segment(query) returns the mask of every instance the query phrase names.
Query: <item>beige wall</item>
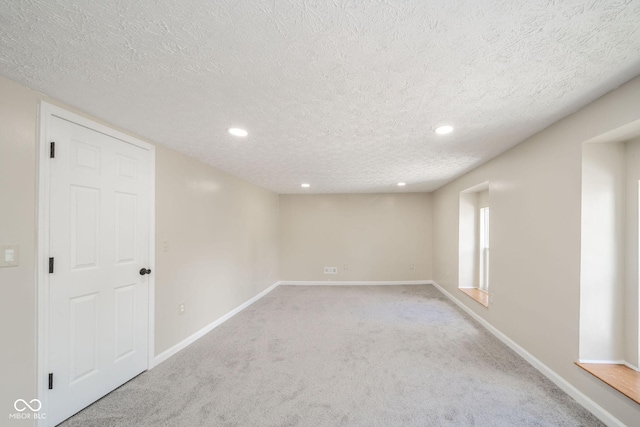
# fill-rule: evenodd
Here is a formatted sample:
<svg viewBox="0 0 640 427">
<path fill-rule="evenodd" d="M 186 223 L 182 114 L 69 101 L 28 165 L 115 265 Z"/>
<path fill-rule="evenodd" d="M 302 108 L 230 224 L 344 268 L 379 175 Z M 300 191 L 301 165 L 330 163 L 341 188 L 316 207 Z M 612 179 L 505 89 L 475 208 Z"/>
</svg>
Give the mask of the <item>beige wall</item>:
<svg viewBox="0 0 640 427">
<path fill-rule="evenodd" d="M 278 281 L 278 195 L 248 183 L 163 147 L 157 147 L 156 172 L 156 224 L 157 228 L 156 239 L 156 354 L 160 353 L 243 303 Z M 179 303 L 185 303 L 185 314 L 178 315 Z"/>
<path fill-rule="evenodd" d="M 454 296 L 619 419 L 629 425 L 636 425 L 640 415 L 640 407 L 572 364 L 578 359 L 581 229 L 581 157 L 582 142 L 640 118 L 640 78 L 636 78 L 576 113 L 562 120 L 493 160 L 452 182 L 433 193 L 434 245 L 433 259 L 434 279 Z M 458 204 L 460 191 L 485 181 L 491 181 L 491 278 L 490 293 L 493 298 L 488 311 L 456 290 L 458 283 Z"/>
<path fill-rule="evenodd" d="M 621 361 L 638 367 L 638 194 L 640 175 L 640 137 L 629 141 L 583 143 L 582 184 L 582 242 L 580 328 L 580 358 L 588 360 Z"/>
<path fill-rule="evenodd" d="M 36 397 L 35 392 L 36 379 L 35 330 L 36 326 L 35 293 L 36 189 L 36 112 L 37 94 L 0 77 L 0 244 L 16 244 L 20 246 L 20 266 L 0 269 L 0 301 L 2 305 L 0 312 L 0 337 L 2 344 L 0 355 L 0 424 L 4 423 L 10 413 L 14 413 L 13 402 L 19 398 L 29 400 Z M 30 421 L 11 421 L 16 425 L 31 425 Z"/>
<path fill-rule="evenodd" d="M 625 254 L 625 217 L 624 212 L 626 203 L 625 178 L 625 144 L 621 142 L 615 143 L 587 143 L 583 144 L 582 177 L 582 193 L 580 313 L 580 359 L 588 361 L 618 361 L 624 359 L 624 276 Z"/>
<path fill-rule="evenodd" d="M 280 244 L 281 276 L 282 280 L 341 281 L 391 281 L 431 279 L 431 195 L 423 193 L 396 194 L 280 195 Z M 338 268 L 338 274 L 330 275 L 322 273 L 325 266 Z"/>
<path fill-rule="evenodd" d="M 626 236 L 626 247 L 624 251 L 627 259 L 623 263 L 626 270 L 624 292 L 624 304 L 621 308 L 624 313 L 624 360 L 637 368 L 640 367 L 640 311 L 639 306 L 640 300 L 639 277 L 639 222 L 640 214 L 639 210 L 640 202 L 639 198 L 640 184 L 640 136 L 625 143 L 626 157 L 625 171 L 626 175 L 626 226 L 623 231 Z"/>
<path fill-rule="evenodd" d="M 478 209 L 484 208 L 489 206 L 489 190 L 486 190 L 478 192 Z"/>
<path fill-rule="evenodd" d="M 156 177 L 156 355 L 174 345 L 257 294 L 278 280 L 278 199 L 277 195 L 216 170 L 163 147 L 157 147 Z M 0 78 L 0 244 L 20 244 L 20 267 L 0 268 L 0 300 L 3 304 L 0 320 L 2 347 L 0 354 L 0 418 L 14 412 L 13 403 L 18 398 L 29 400 L 36 397 L 36 293 L 35 274 L 36 242 L 36 160 L 37 106 L 40 99 L 83 114 L 6 79 Z M 186 306 L 186 313 L 178 317 L 178 305 L 182 301 Z M 12 421 L 12 425 L 33 425 L 30 420 Z M 165 253 L 164 240 L 169 244 Z"/>
</svg>

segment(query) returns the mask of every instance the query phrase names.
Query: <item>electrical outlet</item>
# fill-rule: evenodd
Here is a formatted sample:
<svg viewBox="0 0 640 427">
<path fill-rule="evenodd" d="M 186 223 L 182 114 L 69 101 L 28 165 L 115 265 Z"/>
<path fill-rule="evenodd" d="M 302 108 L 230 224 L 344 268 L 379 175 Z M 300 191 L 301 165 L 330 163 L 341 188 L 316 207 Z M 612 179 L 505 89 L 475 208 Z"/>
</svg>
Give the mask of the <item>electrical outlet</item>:
<svg viewBox="0 0 640 427">
<path fill-rule="evenodd" d="M 410 265 L 410 270 L 414 270 L 414 265 L 412 262 Z"/>
<path fill-rule="evenodd" d="M 343 270 L 348 270 L 348 264 L 344 264 L 343 266 Z"/>
<path fill-rule="evenodd" d="M 178 310 L 178 314 L 181 315 L 185 313 L 185 305 L 186 304 L 183 303 L 179 304 Z"/>
<path fill-rule="evenodd" d="M 163 240 L 162 243 L 162 251 L 164 252 L 168 252 L 169 250 L 169 241 L 167 240 Z"/>
<path fill-rule="evenodd" d="M 324 267 L 324 274 L 337 274 L 338 272 L 338 268 L 336 267 Z"/>
</svg>

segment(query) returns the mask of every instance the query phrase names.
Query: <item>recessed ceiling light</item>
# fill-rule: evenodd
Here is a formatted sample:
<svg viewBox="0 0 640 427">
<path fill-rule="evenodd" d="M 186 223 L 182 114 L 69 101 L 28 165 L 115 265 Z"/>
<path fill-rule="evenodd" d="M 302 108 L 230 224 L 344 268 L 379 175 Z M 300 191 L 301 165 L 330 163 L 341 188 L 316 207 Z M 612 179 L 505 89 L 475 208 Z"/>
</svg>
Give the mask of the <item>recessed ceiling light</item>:
<svg viewBox="0 0 640 427">
<path fill-rule="evenodd" d="M 311 185 L 307 183 L 303 183 L 302 182 L 301 187 L 305 188 L 309 188 L 310 186 Z"/>
<path fill-rule="evenodd" d="M 235 136 L 244 137 L 245 137 L 249 134 L 248 133 L 246 130 L 239 128 L 229 128 L 228 131 L 231 134 Z"/>
<path fill-rule="evenodd" d="M 435 132 L 438 134 L 447 134 L 452 132 L 453 131 L 453 127 L 449 125 L 444 125 L 435 129 Z"/>
<path fill-rule="evenodd" d="M 396 184 L 398 185 L 397 186 L 401 187 L 406 186 L 406 183 L 404 182 L 400 182 Z"/>
</svg>

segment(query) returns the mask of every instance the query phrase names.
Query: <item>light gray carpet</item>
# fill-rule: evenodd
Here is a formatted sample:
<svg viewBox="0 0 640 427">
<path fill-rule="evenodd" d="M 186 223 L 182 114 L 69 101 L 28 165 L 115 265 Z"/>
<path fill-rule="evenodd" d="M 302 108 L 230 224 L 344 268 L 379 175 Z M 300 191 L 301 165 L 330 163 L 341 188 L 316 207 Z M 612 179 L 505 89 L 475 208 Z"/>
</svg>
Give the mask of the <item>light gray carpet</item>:
<svg viewBox="0 0 640 427">
<path fill-rule="evenodd" d="M 134 379 L 62 424 L 66 427 L 145 426 L 599 426 L 603 424 L 454 305 L 432 286 L 281 286 L 166 362 Z"/>
</svg>

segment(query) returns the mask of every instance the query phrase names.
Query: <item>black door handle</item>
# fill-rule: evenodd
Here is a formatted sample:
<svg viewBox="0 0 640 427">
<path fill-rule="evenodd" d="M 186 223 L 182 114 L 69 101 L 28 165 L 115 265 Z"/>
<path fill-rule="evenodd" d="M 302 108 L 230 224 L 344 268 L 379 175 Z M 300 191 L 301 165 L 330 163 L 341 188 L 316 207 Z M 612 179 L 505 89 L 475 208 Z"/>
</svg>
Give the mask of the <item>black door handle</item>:
<svg viewBox="0 0 640 427">
<path fill-rule="evenodd" d="M 151 272 L 151 270 L 149 269 L 142 268 L 139 272 L 140 275 L 144 276 L 146 274 L 150 274 Z"/>
</svg>

